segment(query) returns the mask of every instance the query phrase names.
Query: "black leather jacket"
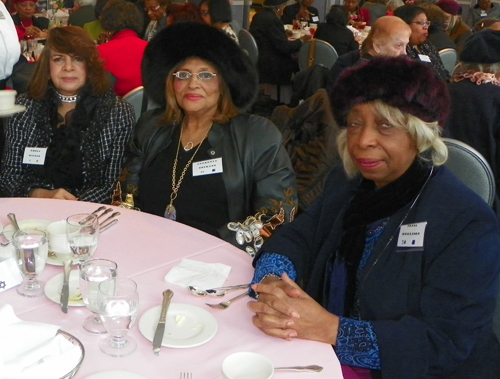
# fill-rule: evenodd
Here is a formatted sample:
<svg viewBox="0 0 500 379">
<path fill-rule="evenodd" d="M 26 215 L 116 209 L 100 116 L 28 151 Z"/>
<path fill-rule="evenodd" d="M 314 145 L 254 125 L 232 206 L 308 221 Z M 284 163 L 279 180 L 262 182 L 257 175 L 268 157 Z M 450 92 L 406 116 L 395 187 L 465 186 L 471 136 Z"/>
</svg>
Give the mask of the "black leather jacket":
<svg viewBox="0 0 500 379">
<path fill-rule="evenodd" d="M 277 214 L 283 206 L 288 219 L 291 209 L 297 205 L 296 179 L 289 157 L 282 144 L 282 135 L 273 123 L 267 119 L 254 115 L 243 114 L 235 117 L 227 125 L 214 124 L 207 138 L 212 147 L 207 153 L 214 158 L 222 157 L 223 167 L 222 176 L 227 195 L 230 220 L 239 222 L 260 211 L 270 216 Z M 160 108 L 144 113 L 139 120 L 129 145 L 125 167 L 125 177 L 122 187 L 127 192 L 140 197 L 139 183 L 141 170 L 149 165 L 160 151 L 167 148 L 172 140 L 172 133 L 179 125 L 167 126 L 163 124 L 157 119 L 164 113 Z M 237 246 L 233 232 L 229 231 L 226 224 L 217 229 L 221 238 Z"/>
</svg>

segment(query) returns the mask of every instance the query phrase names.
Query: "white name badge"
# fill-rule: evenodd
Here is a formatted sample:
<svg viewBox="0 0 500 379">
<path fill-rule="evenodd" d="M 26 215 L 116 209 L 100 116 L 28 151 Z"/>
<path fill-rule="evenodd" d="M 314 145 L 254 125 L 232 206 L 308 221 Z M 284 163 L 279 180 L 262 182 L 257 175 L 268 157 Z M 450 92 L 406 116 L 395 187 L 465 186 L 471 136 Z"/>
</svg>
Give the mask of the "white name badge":
<svg viewBox="0 0 500 379">
<path fill-rule="evenodd" d="M 27 147 L 24 152 L 23 161 L 22 163 L 26 164 L 39 165 L 43 165 L 44 163 L 47 150 L 47 148 L 37 148 Z"/>
<path fill-rule="evenodd" d="M 22 279 L 20 271 L 13 257 L 8 259 L 0 262 L 0 293 L 10 288 L 14 287 L 18 285 L 22 282 Z"/>
<path fill-rule="evenodd" d="M 312 22 L 319 22 L 319 17 L 318 16 L 314 16 L 311 18 Z"/>
<path fill-rule="evenodd" d="M 193 177 L 198 176 L 215 174 L 223 172 L 222 159 L 220 156 L 219 158 L 211 159 L 197 162 L 193 163 Z"/>
<path fill-rule="evenodd" d="M 401 226 L 400 231 L 398 238 L 397 247 L 405 247 L 410 248 L 419 247 L 423 247 L 424 241 L 424 235 L 427 222 L 421 222 L 419 223 L 409 224 Z"/>
<path fill-rule="evenodd" d="M 420 60 L 424 62 L 428 62 L 430 63 L 431 61 L 428 55 L 420 54 L 418 55 Z"/>
</svg>

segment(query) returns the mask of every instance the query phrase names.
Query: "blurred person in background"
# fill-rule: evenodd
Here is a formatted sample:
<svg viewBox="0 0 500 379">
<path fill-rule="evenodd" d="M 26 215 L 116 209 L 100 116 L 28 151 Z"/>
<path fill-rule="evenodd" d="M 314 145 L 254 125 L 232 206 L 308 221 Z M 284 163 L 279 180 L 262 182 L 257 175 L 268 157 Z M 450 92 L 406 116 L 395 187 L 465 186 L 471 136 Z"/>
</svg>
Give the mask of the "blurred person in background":
<svg viewBox="0 0 500 379">
<path fill-rule="evenodd" d="M 236 34 L 231 25 L 232 17 L 232 13 L 231 6 L 228 0 L 205 0 L 200 3 L 199 8 L 200 14 L 202 19 L 205 24 L 213 26 L 223 31 L 231 38 L 237 43 L 239 43 L 238 38 Z"/>
<path fill-rule="evenodd" d="M 395 10 L 396 9 L 404 5 L 404 2 L 401 0 L 388 0 L 386 4 L 386 8 L 387 14 L 388 16 L 392 16 Z"/>
<path fill-rule="evenodd" d="M 406 53 L 411 59 L 418 60 L 431 67 L 438 77 L 447 82 L 451 76 L 445 69 L 437 50 L 432 43 L 428 41 L 429 29 L 431 23 L 428 19 L 424 9 L 415 5 L 405 5 L 395 10 L 394 15 L 400 18 L 410 26 L 412 32 L 411 34 L 409 43 L 406 49 Z"/>
<path fill-rule="evenodd" d="M 387 16 L 382 16 L 373 25 L 367 37 L 364 41 L 359 51 L 352 51 L 339 57 L 330 70 L 331 84 L 335 83 L 340 74 L 347 68 L 379 56 L 395 57 L 401 55 L 406 55 L 406 48 L 408 44 L 411 33 L 411 29 L 404 21 L 397 17 Z"/>
<path fill-rule="evenodd" d="M 362 6 L 362 8 L 367 9 L 370 13 L 370 21 L 371 25 L 379 18 L 383 16 L 387 15 L 387 11 L 386 0 L 372 0 L 370 1 L 366 1 Z"/>
<path fill-rule="evenodd" d="M 104 65 L 105 69 L 113 74 L 117 80 L 114 86 L 115 94 L 121 97 L 136 88 L 142 86 L 141 68 L 141 64 L 147 42 L 139 38 L 138 34 L 142 29 L 142 19 L 138 10 L 135 5 L 124 0 L 110 0 L 104 8 L 101 14 L 100 18 L 103 29 L 108 33 L 108 42 L 98 46 L 100 56 L 104 61 Z"/>
<path fill-rule="evenodd" d="M 500 17 L 500 4 L 493 2 L 490 0 L 478 0 L 476 5 L 470 8 L 469 7 L 469 12 L 467 17 L 466 22 L 470 27 L 474 27 L 476 23 L 484 19 L 488 18 L 499 19 Z"/>
<path fill-rule="evenodd" d="M 109 0 L 97 0 L 97 1 L 94 7 L 95 16 L 96 20 L 83 25 L 83 29 L 88 33 L 94 41 L 98 41 L 100 36 L 104 31 L 102 28 L 101 22 L 99 19 L 102 10 Z"/>
<path fill-rule="evenodd" d="M 167 12 L 168 0 L 144 0 L 144 9 L 146 10 L 149 20 L 143 39 L 149 41 L 161 30 L 167 26 Z"/>
<path fill-rule="evenodd" d="M 347 27 L 349 19 L 347 10 L 342 5 L 333 5 L 330 9 L 329 13 L 326 16 L 326 22 L 318 25 L 314 38 L 326 41 L 334 47 L 339 57 L 340 56 L 354 50 L 359 50 L 359 43 L 354 38 L 354 34 Z"/>
<path fill-rule="evenodd" d="M 310 23 L 319 23 L 319 12 L 317 8 L 313 7 L 314 0 L 298 0 L 296 3 L 289 5 L 284 8 L 283 15 L 280 17 L 284 24 L 292 24 L 294 20 L 302 21 L 306 21 Z"/>
<path fill-rule="evenodd" d="M 456 45 L 456 49 L 459 54 L 462 50 L 463 46 L 469 37 L 473 34 L 472 30 L 463 20 L 461 14 L 462 7 L 457 1 L 453 0 L 439 0 L 436 4 L 445 14 L 446 18 L 444 26 L 445 31 L 451 39 Z"/>
<path fill-rule="evenodd" d="M 344 7 L 348 10 L 349 18 L 349 24 L 358 29 L 362 29 L 367 25 L 371 25 L 370 13 L 367 9 L 359 7 L 359 0 L 344 0 Z"/>
<path fill-rule="evenodd" d="M 13 67 L 20 57 L 20 46 L 14 23 L 10 15 L 3 2 L 1 2 L 0 5 L 0 90 L 5 89 L 7 78 L 12 74 Z"/>
<path fill-rule="evenodd" d="M 433 44 L 435 48 L 439 51 L 448 48 L 452 48 L 456 50 L 456 46 L 455 42 L 451 39 L 445 31 L 446 27 L 447 19 L 446 14 L 442 11 L 440 7 L 431 3 L 422 3 L 418 5 L 424 9 L 427 17 L 430 23 L 428 41 Z"/>
<path fill-rule="evenodd" d="M 49 26 L 49 19 L 44 17 L 39 17 L 35 16 L 37 9 L 36 1 L 26 0 L 14 0 L 14 7 L 17 12 L 12 18 L 17 29 L 19 40 L 32 38 L 45 39 L 47 35 L 47 31 Z"/>
<path fill-rule="evenodd" d="M 93 4 L 94 0 L 77 0 L 74 2 L 79 4 L 79 8 L 71 13 L 68 20 L 68 25 L 83 27 L 87 23 L 91 22 L 96 21 L 95 8 Z"/>
</svg>

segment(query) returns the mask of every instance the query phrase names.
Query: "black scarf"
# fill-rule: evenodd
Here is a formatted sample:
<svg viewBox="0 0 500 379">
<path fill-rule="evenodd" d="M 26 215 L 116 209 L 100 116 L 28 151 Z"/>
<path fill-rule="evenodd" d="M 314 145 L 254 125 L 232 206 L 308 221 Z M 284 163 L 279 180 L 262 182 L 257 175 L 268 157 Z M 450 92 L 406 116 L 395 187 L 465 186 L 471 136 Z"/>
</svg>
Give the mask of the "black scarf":
<svg viewBox="0 0 500 379">
<path fill-rule="evenodd" d="M 390 216 L 415 199 L 431 172 L 432 164 L 417 158 L 404 175 L 393 182 L 377 190 L 373 181 L 362 178 L 360 186 L 353 198 L 343 218 L 343 226 L 344 232 L 338 253 L 346 265 L 347 277 L 347 288 L 345 296 L 345 312 L 350 312 L 354 303 L 356 288 L 356 275 L 358 267 L 365 245 L 367 225 Z"/>
</svg>

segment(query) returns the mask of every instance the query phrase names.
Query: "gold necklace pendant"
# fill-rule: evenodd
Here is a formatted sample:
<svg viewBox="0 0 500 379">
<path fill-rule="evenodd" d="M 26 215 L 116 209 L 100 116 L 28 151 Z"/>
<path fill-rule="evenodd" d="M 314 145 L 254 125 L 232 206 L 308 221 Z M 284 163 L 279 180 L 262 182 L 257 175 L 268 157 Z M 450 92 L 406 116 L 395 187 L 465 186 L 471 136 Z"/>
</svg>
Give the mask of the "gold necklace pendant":
<svg viewBox="0 0 500 379">
<path fill-rule="evenodd" d="M 164 215 L 165 218 L 175 221 L 176 219 L 176 210 L 172 203 L 170 203 L 166 208 Z"/>
<path fill-rule="evenodd" d="M 194 146 L 193 142 L 188 142 L 183 148 L 186 152 L 192 149 Z"/>
</svg>

